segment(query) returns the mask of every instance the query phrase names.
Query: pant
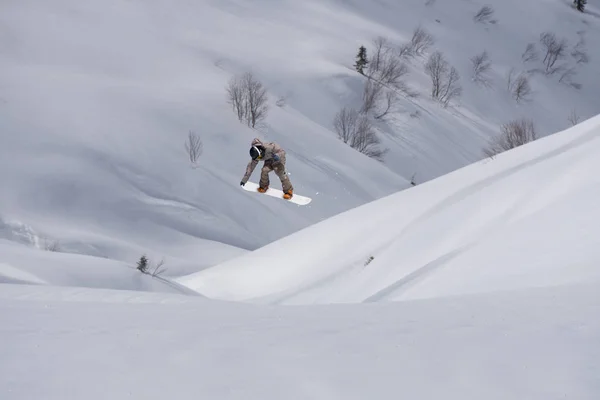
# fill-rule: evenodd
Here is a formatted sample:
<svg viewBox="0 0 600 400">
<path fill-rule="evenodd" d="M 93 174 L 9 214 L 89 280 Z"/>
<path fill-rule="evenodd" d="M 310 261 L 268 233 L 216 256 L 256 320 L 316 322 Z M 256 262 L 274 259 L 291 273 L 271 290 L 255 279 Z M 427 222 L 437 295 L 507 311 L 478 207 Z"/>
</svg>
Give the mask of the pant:
<svg viewBox="0 0 600 400">
<path fill-rule="evenodd" d="M 260 187 L 265 188 L 269 186 L 269 172 L 274 171 L 281 181 L 283 192 L 286 192 L 293 189 L 292 185 L 285 170 L 285 164 L 286 160 L 285 156 L 281 156 L 279 162 L 275 162 L 271 160 L 265 161 L 261 171 L 261 175 L 259 183 Z"/>
</svg>

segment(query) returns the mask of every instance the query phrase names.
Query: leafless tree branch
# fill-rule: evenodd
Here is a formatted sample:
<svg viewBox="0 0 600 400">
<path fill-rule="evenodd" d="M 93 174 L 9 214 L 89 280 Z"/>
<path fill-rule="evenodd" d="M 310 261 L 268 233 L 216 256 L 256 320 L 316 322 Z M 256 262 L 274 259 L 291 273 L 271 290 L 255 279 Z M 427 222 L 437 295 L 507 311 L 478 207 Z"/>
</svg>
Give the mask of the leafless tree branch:
<svg viewBox="0 0 600 400">
<path fill-rule="evenodd" d="M 191 131 L 188 134 L 188 138 L 185 144 L 185 149 L 188 155 L 189 159 L 192 164 L 197 164 L 198 159 L 202 153 L 203 149 L 203 143 L 201 139 L 198 135 Z"/>
<path fill-rule="evenodd" d="M 483 150 L 487 156 L 492 157 L 498 154 L 525 144 L 532 141 L 536 140 L 538 136 L 532 120 L 523 118 L 522 119 L 514 120 L 501 126 L 501 134 L 493 140 L 489 147 Z"/>
</svg>

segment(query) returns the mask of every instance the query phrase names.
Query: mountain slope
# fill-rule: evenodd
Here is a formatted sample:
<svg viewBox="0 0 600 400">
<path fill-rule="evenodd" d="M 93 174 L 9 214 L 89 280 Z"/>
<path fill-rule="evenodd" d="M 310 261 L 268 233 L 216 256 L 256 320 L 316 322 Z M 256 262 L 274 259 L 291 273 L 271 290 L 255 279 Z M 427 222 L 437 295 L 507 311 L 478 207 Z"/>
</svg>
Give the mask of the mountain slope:
<svg viewBox="0 0 600 400">
<path fill-rule="evenodd" d="M 201 268 L 266 243 L 333 214 L 409 186 L 407 181 L 377 162 L 362 155 L 340 142 L 327 130 L 289 108 L 279 109 L 272 95 L 268 124 L 261 132 L 250 130 L 236 120 L 225 98 L 225 86 L 234 71 L 224 71 L 217 66 L 220 55 L 211 54 L 210 43 L 195 36 L 212 31 L 194 18 L 208 19 L 226 16 L 226 10 L 209 3 L 172 8 L 169 2 L 146 4 L 111 2 L 82 3 L 64 0 L 52 4 L 12 2 L 2 4 L 3 56 L 0 63 L 2 102 L 0 176 L 4 189 L 0 201 L 3 237 L 12 238 L 21 227 L 32 233 L 31 245 L 43 240 L 61 241 L 61 251 L 76 252 L 132 262 L 143 253 L 175 262 L 192 260 Z M 255 136 L 280 142 L 288 152 L 288 170 L 297 191 L 316 198 L 315 206 L 301 208 L 244 193 L 238 186 L 247 165 L 249 144 Z M 183 146 L 189 130 L 197 132 L 204 141 L 204 151 L 198 169 L 190 168 Z M 252 177 L 257 181 L 260 169 Z"/>
<path fill-rule="evenodd" d="M 572 128 L 464 168 L 434 180 L 343 213 L 284 238 L 255 251 L 195 274 L 179 279 L 181 283 L 209 297 L 222 299 L 290 304 L 303 303 L 364 302 L 400 300 L 580 283 L 600 280 L 600 239 L 596 233 L 600 217 L 596 200 L 600 194 L 600 179 L 597 173 L 600 167 L 600 115 Z"/>
<path fill-rule="evenodd" d="M 418 184 L 478 160 L 489 138 L 497 133 L 499 124 L 518 116 L 532 116 L 542 135 L 565 128 L 572 107 L 584 118 L 597 114 L 600 88 L 596 77 L 600 32 L 592 0 L 585 15 L 575 11 L 564 1 L 492 1 L 497 24 L 476 24 L 471 17 L 484 3 L 468 2 L 383 1 L 368 3 L 356 1 L 256 1 L 251 4 L 237 0 L 170 3 L 162 0 L 149 3 L 116 1 L 88 2 L 61 0 L 53 2 L 5 2 L 0 5 L 0 127 L 1 237 L 12 240 L 24 230 L 30 233 L 26 242 L 33 246 L 46 239 L 61 242 L 61 250 L 132 262 L 145 252 L 154 258 L 166 257 L 173 270 L 183 273 L 205 268 L 259 247 L 333 215 L 406 188 L 413 173 Z M 459 104 L 444 110 L 429 99 L 429 79 L 423 72 L 424 58 L 410 61 L 407 82 L 421 97 L 399 101 L 399 114 L 377 125 L 384 145 L 390 149 L 383 166 L 340 143 L 332 129 L 333 116 L 342 106 L 358 106 L 365 79 L 352 69 L 357 48 L 380 35 L 388 37 L 395 47 L 406 41 L 419 23 L 433 34 L 436 43 L 430 50 L 441 50 L 461 74 L 464 92 Z M 558 76 L 532 75 L 533 102 L 516 104 L 505 91 L 505 75 L 511 66 L 521 70 L 539 67 L 539 63 L 524 65 L 520 57 L 527 43 L 538 41 L 540 32 L 551 29 L 574 45 L 582 34 L 591 62 L 578 65 L 576 80 L 584 85 L 579 91 L 557 82 Z M 288 151 L 288 170 L 298 192 L 316 198 L 310 207 L 299 208 L 271 199 L 249 196 L 237 187 L 248 160 L 248 143 L 256 136 L 281 143 Z M 238 122 L 226 101 L 225 86 L 232 75 L 252 70 L 269 90 L 271 110 L 264 126 L 252 131 Z M 470 57 L 487 49 L 492 60 L 493 88 L 483 89 L 470 81 Z M 204 140 L 204 152 L 198 169 L 190 169 L 182 146 L 190 129 Z M 274 104 L 281 97 L 286 99 L 283 108 Z"/>
</svg>

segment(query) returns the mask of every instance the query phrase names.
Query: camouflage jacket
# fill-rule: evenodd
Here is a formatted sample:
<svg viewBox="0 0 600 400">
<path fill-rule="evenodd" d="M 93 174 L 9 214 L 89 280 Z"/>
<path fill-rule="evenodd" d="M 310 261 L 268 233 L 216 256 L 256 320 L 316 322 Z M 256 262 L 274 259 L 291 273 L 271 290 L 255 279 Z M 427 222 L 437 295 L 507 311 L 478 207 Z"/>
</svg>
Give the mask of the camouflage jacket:
<svg viewBox="0 0 600 400">
<path fill-rule="evenodd" d="M 276 143 L 272 142 L 261 142 L 258 138 L 254 138 L 251 144 L 253 146 L 260 146 L 264 147 L 264 154 L 261 160 L 265 162 L 272 163 L 273 161 L 273 156 L 276 154 L 284 162 L 286 154 L 282 147 Z M 247 164 L 246 172 L 242 180 L 245 184 L 249 179 L 252 173 L 260 160 L 252 160 Z"/>
</svg>

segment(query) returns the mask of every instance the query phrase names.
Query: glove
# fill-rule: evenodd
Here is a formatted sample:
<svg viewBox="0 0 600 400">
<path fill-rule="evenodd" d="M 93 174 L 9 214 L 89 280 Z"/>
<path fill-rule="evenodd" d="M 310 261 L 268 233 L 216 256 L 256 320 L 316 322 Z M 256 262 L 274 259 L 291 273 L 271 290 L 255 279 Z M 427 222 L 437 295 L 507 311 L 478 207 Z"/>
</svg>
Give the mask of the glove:
<svg viewBox="0 0 600 400">
<path fill-rule="evenodd" d="M 280 157 L 276 154 L 273 155 L 273 159 L 275 162 L 279 162 L 280 161 Z"/>
<path fill-rule="evenodd" d="M 240 186 L 244 186 L 245 184 L 245 182 L 241 181 L 240 184 Z"/>
</svg>

